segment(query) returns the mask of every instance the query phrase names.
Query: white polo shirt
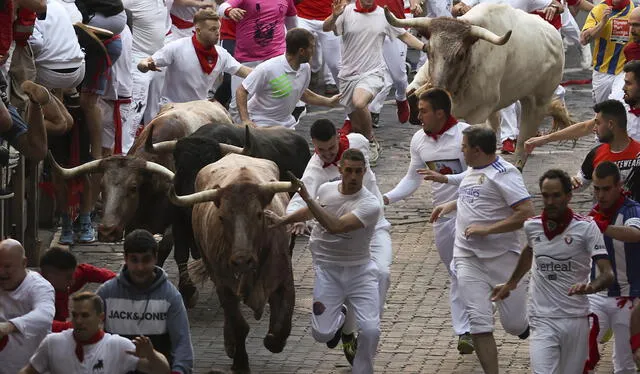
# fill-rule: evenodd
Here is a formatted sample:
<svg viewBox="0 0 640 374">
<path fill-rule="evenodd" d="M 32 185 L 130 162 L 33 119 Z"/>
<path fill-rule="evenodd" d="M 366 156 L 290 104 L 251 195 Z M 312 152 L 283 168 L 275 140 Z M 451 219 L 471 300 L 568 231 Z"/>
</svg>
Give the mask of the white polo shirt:
<svg viewBox="0 0 640 374">
<path fill-rule="evenodd" d="M 233 75 L 240 69 L 241 65 L 223 48 L 217 45 L 215 47 L 218 54 L 218 60 L 212 72 L 208 75 L 202 70 L 192 42 L 191 37 L 186 37 L 171 42 L 153 54 L 152 58 L 158 68 L 165 68 L 166 73 L 162 93 L 161 104 L 173 102 L 179 103 L 207 99 L 207 94 L 209 90 L 221 74 L 226 73 Z"/>
<path fill-rule="evenodd" d="M 607 257 L 607 252 L 603 237 L 598 227 L 590 217 L 584 217 L 574 214 L 573 219 L 564 231 L 549 240 L 545 234 L 541 216 L 535 217 L 525 221 L 524 228 L 528 244 L 533 250 L 533 259 L 529 292 L 529 316 L 552 318 L 583 317 L 589 315 L 589 302 L 586 295 L 576 295 L 568 296 L 567 293 L 572 286 L 576 284 L 589 282 L 592 258 Z"/>
<path fill-rule="evenodd" d="M 83 346 L 83 362 L 79 361 L 75 353 L 76 343 L 73 337 L 73 328 L 62 332 L 49 334 L 42 342 L 35 353 L 31 358 L 30 363 L 39 373 L 62 374 L 97 374 L 123 374 L 135 371 L 140 358 L 126 353 L 128 351 L 135 351 L 135 346 L 132 341 L 117 335 L 105 333 L 102 339 L 96 343 Z"/>
<path fill-rule="evenodd" d="M 281 126 L 294 129 L 296 121 L 292 114 L 298 102 L 309 85 L 311 74 L 310 64 L 306 63 L 300 65 L 298 70 L 294 70 L 288 62 L 284 54 L 270 59 L 259 64 L 241 83 L 249 94 L 248 109 L 251 120 L 259 126 Z"/>
<path fill-rule="evenodd" d="M 459 186 L 458 191 L 456 222 L 456 233 L 454 245 L 454 257 L 468 257 L 491 258 L 499 256 L 509 251 L 520 253 L 521 249 L 518 238 L 517 231 L 483 236 L 473 235 L 468 238 L 464 237 L 466 228 L 472 224 L 487 226 L 505 219 L 513 214 L 512 207 L 523 201 L 527 200 L 531 197 L 525 186 L 522 175 L 514 166 L 498 156 L 492 163 L 484 167 L 468 169 L 464 174 Z"/>
</svg>

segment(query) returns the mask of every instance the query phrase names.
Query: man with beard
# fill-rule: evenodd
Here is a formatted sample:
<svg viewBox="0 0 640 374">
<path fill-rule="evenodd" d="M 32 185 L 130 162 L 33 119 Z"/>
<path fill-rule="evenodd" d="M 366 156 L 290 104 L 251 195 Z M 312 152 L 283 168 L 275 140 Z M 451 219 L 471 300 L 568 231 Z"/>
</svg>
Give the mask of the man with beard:
<svg viewBox="0 0 640 374">
<path fill-rule="evenodd" d="M 292 114 L 299 100 L 312 105 L 318 105 L 333 107 L 339 104 L 340 95 L 335 95 L 329 98 L 317 94 L 308 89 L 311 73 L 309 62 L 314 54 L 315 40 L 312 33 L 305 29 L 295 28 L 288 31 L 286 37 L 286 51 L 284 55 L 272 58 L 258 65 L 241 84 L 236 91 L 237 106 L 240 118 L 244 124 L 254 124 L 258 126 L 282 126 L 294 129 L 297 122 Z"/>
<path fill-rule="evenodd" d="M 544 205 L 541 216 L 530 218 L 523 224 L 527 243 L 521 253 L 516 267 L 507 283 L 494 287 L 492 301 L 504 300 L 530 270 L 531 280 L 529 291 L 529 323 L 531 327 L 530 346 L 531 367 L 533 374 L 581 374 L 587 355 L 589 300 L 586 295 L 604 290 L 613 283 L 614 277 L 600 230 L 593 220 L 574 214 L 568 205 L 572 196 L 571 180 L 566 172 L 554 168 L 542 174 L 539 183 Z M 592 260 L 596 264 L 599 276 L 588 283 Z"/>
<path fill-rule="evenodd" d="M 591 183 L 594 170 L 601 162 L 610 161 L 617 165 L 622 175 L 623 183 L 623 190 L 628 193 L 637 201 L 640 197 L 640 142 L 630 138 L 627 132 L 627 112 L 621 102 L 616 100 L 606 100 L 594 106 L 596 114 L 595 122 L 598 139 L 601 143 L 592 149 L 587 155 L 578 174 L 571 179 L 574 189 L 586 187 Z"/>
</svg>

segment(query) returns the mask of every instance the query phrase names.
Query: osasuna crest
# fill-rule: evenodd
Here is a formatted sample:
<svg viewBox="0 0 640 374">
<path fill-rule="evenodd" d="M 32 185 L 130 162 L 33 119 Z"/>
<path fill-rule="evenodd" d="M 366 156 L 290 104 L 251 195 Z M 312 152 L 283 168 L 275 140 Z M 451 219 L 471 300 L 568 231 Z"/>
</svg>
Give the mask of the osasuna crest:
<svg viewBox="0 0 640 374">
<path fill-rule="evenodd" d="M 486 179 L 485 175 L 483 174 L 481 175 L 480 175 L 478 180 L 478 184 L 483 184 Z"/>
<path fill-rule="evenodd" d="M 564 237 L 564 240 L 567 245 L 570 245 L 572 243 L 573 239 L 570 235 L 568 235 Z"/>
<path fill-rule="evenodd" d="M 554 221 L 549 220 L 545 223 L 546 225 L 548 230 L 553 231 L 555 231 L 557 228 L 558 227 L 556 222 Z M 565 239 L 566 241 L 566 238 Z"/>
</svg>

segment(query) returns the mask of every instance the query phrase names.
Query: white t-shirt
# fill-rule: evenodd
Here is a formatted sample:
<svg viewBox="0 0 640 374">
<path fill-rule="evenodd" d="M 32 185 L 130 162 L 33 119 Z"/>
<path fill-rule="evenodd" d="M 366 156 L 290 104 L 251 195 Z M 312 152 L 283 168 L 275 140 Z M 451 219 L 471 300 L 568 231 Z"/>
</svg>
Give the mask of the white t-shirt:
<svg viewBox="0 0 640 374">
<path fill-rule="evenodd" d="M 474 234 L 467 239 L 464 235 L 466 228 L 472 224 L 490 225 L 507 218 L 513 214 L 513 206 L 530 198 L 521 174 L 514 166 L 497 156 L 495 161 L 483 168 L 471 168 L 466 171 L 458 189 L 457 211 L 456 218 L 456 235 L 454 245 L 454 257 L 467 257 L 476 256 L 480 258 L 490 258 L 499 256 L 509 251 L 520 253 L 521 249 L 516 231 L 498 234 L 493 234 L 482 237 Z"/>
<path fill-rule="evenodd" d="M 458 124 L 447 130 L 436 140 L 429 136 L 421 129 L 414 134 L 410 144 L 410 150 L 411 160 L 407 173 L 395 188 L 385 194 L 391 203 L 407 198 L 415 192 L 422 182 L 423 178 L 416 170 L 429 168 L 445 175 L 463 173 L 467 168 L 461 148 L 463 136 L 462 131 L 468 127 L 468 123 L 458 122 Z M 432 183 L 433 207 L 442 204 L 457 198 L 457 186 L 450 184 Z"/>
<path fill-rule="evenodd" d="M 408 32 L 404 29 L 391 26 L 386 20 L 383 9 L 379 6 L 372 13 L 359 13 L 354 10 L 356 4 L 349 4 L 338 18 L 335 25 L 336 34 L 342 36 L 342 64 L 339 74 L 340 79 L 350 79 L 386 69 L 386 64 L 382 54 L 385 35 L 392 39 Z"/>
<path fill-rule="evenodd" d="M 240 69 L 241 65 L 223 48 L 219 46 L 215 46 L 219 58 L 213 70 L 209 75 L 203 72 L 190 37 L 186 37 L 171 42 L 153 54 L 152 58 L 158 68 L 165 67 L 166 74 L 161 99 L 162 104 L 173 102 L 179 103 L 207 99 L 207 93 L 220 75 L 226 73 L 233 75 Z"/>
<path fill-rule="evenodd" d="M 301 64 L 298 70 L 294 70 L 288 62 L 284 54 L 270 59 L 259 64 L 241 83 L 249 94 L 248 109 L 251 120 L 259 126 L 281 126 L 294 129 L 296 122 L 292 113 L 305 90 L 308 88 L 311 75 L 311 69 L 308 63 Z"/>
<path fill-rule="evenodd" d="M 75 4 L 75 0 L 56 0 L 57 2 L 63 6 L 69 16 L 72 23 L 81 22 L 83 18 L 82 15 Z"/>
<path fill-rule="evenodd" d="M 6 346 L 0 353 L 0 374 L 15 374 L 28 364 L 30 358 L 46 335 L 50 332 L 55 312 L 55 292 L 50 283 L 37 272 L 28 271 L 24 280 L 15 290 L 8 292 L 0 289 L 0 322 L 12 322 L 20 332 L 10 334 Z"/>
<path fill-rule="evenodd" d="M 332 164 L 323 168 L 324 163 L 316 153 L 314 153 L 308 163 L 301 179 L 310 196 L 317 196 L 318 189 L 322 184 L 342 180 L 337 165 Z M 368 158 L 369 142 L 367 138 L 358 133 L 351 133 L 347 135 L 349 142 L 349 148 L 354 148 L 360 150 L 365 156 L 367 168 L 363 180 L 363 186 L 377 197 L 382 207 L 384 206 L 381 194 L 378 187 L 376 177 L 369 166 Z M 289 203 L 286 210 L 287 215 L 307 206 L 297 192 L 292 198 Z M 376 229 L 387 229 L 391 226 L 384 216 L 384 212 L 382 212 L 376 225 Z"/>
<path fill-rule="evenodd" d="M 120 56 L 110 69 L 110 77 L 103 98 L 107 100 L 115 100 L 125 98 L 131 98 L 132 94 L 133 78 L 132 71 L 133 67 L 132 60 L 132 46 L 133 38 L 128 26 L 126 26 L 120 34 L 122 45 L 122 51 Z"/>
<path fill-rule="evenodd" d="M 562 233 L 549 240 L 545 234 L 541 216 L 535 217 L 525 221 L 524 228 L 528 244 L 533 250 L 533 259 L 529 292 L 529 315 L 548 318 L 582 317 L 589 315 L 589 302 L 586 295 L 578 295 L 568 296 L 567 293 L 572 286 L 579 283 L 588 283 L 591 269 L 591 259 L 596 256 L 608 256 L 603 237 L 598 227 L 592 219 L 574 214 L 573 219 Z"/>
<path fill-rule="evenodd" d="M 132 52 L 136 59 L 140 59 L 148 57 L 160 49 L 164 44 L 164 40 L 166 32 L 165 20 L 167 19 L 168 10 L 163 0 L 123 0 L 124 7 L 132 12 L 132 33 L 136 37 L 133 39 Z"/>
<path fill-rule="evenodd" d="M 140 358 L 126 353 L 126 351 L 135 351 L 135 346 L 132 341 L 117 335 L 105 333 L 103 338 L 97 343 L 83 346 L 83 362 L 79 361 L 75 353 L 76 343 L 73 337 L 73 328 L 62 332 L 49 334 L 42 342 L 30 360 L 30 364 L 40 373 L 61 374 L 97 374 L 124 374 L 135 370 Z"/>
<path fill-rule="evenodd" d="M 329 212 L 338 217 L 352 213 L 363 223 L 364 227 L 350 232 L 338 234 L 332 234 L 326 231 L 320 224 L 316 224 L 312 231 L 310 239 L 310 248 L 315 262 L 344 266 L 353 266 L 366 264 L 371 260 L 370 251 L 370 242 L 377 222 L 382 210 L 379 200 L 365 188 L 352 195 L 345 195 L 339 192 L 340 180 L 323 184 L 318 190 L 317 197 L 318 202 Z"/>
</svg>

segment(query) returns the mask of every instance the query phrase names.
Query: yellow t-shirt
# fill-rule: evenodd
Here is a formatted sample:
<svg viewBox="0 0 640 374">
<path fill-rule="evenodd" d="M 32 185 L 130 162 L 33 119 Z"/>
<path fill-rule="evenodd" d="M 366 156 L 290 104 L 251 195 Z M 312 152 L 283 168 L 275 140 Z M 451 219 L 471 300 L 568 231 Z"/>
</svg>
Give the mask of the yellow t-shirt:
<svg viewBox="0 0 640 374">
<path fill-rule="evenodd" d="M 619 11 L 613 10 L 607 23 L 602 30 L 599 36 L 594 37 L 595 41 L 593 57 L 593 62 L 594 70 L 603 73 L 615 75 L 621 72 L 626 61 L 623 53 L 623 49 L 630 39 L 630 27 L 628 22 L 629 16 L 634 7 L 631 1 L 625 8 Z M 604 2 L 595 6 L 588 16 L 583 27 L 583 31 L 594 27 L 602 20 L 604 11 L 608 6 Z"/>
</svg>

